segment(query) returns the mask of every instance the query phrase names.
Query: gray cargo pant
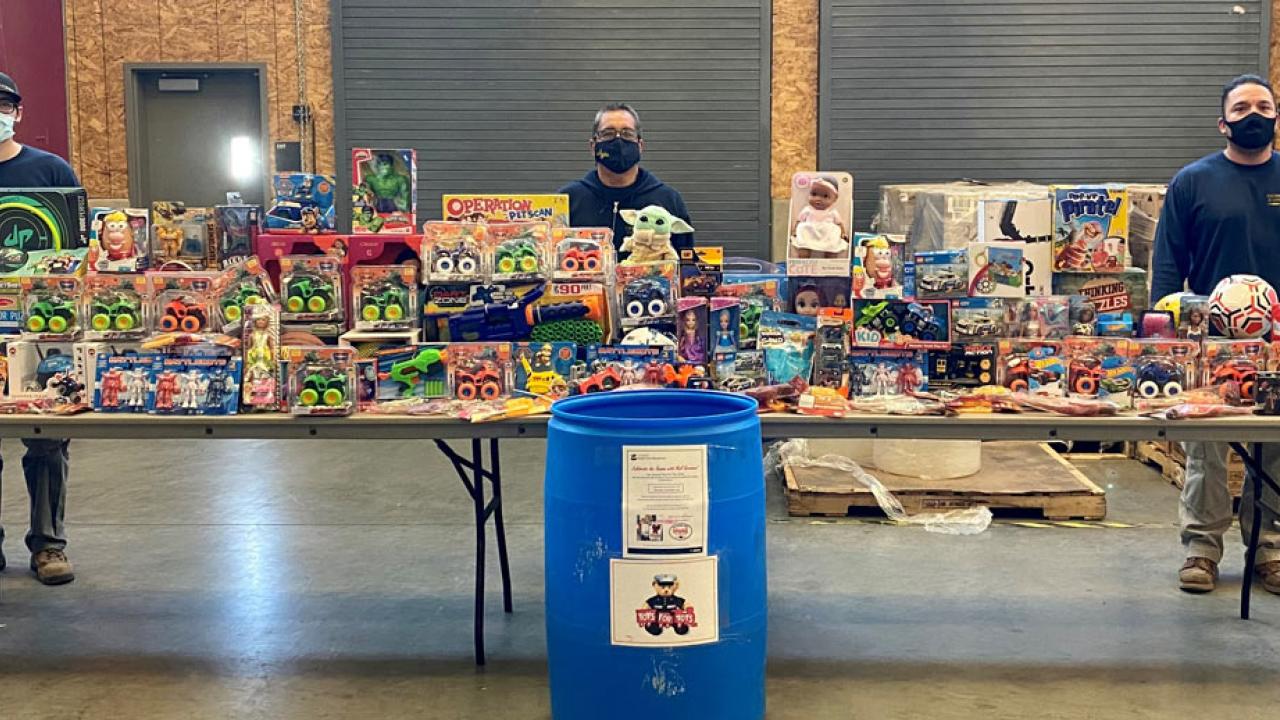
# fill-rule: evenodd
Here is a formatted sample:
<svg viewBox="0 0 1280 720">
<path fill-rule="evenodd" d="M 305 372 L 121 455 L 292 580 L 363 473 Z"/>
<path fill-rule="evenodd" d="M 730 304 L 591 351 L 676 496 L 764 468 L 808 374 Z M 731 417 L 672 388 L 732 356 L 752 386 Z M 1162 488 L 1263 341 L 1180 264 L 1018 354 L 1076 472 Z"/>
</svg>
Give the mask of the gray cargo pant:
<svg viewBox="0 0 1280 720">
<path fill-rule="evenodd" d="M 1227 484 L 1226 459 L 1231 451 L 1227 443 L 1189 442 L 1182 444 L 1186 455 L 1185 480 L 1180 503 L 1181 539 L 1188 557 L 1202 557 L 1220 563 L 1224 550 L 1224 535 L 1232 521 L 1232 500 Z M 1280 528 L 1277 524 L 1280 499 L 1267 488 L 1263 495 L 1264 506 L 1257 563 L 1280 560 Z M 1273 478 L 1280 479 L 1280 443 L 1261 444 L 1262 453 L 1261 464 Z M 1253 508 L 1247 484 L 1239 511 L 1242 539 L 1247 544 L 1252 525 Z"/>
<path fill-rule="evenodd" d="M 64 522 L 66 497 L 66 488 L 69 471 L 69 440 L 59 439 L 23 439 L 26 450 L 22 463 L 30 501 L 30 519 L 29 530 L 25 538 L 27 547 L 33 554 L 46 549 L 64 549 L 66 545 Z M 0 545 L 4 538 L 4 529 L 0 526 Z"/>
</svg>

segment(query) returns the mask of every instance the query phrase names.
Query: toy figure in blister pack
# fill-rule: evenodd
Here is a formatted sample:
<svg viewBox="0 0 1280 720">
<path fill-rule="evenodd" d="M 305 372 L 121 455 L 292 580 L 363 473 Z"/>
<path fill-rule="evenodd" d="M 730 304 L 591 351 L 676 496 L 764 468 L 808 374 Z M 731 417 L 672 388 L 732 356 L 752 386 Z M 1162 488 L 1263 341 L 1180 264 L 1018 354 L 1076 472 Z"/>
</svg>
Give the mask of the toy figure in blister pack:
<svg viewBox="0 0 1280 720">
<path fill-rule="evenodd" d="M 179 375 L 179 407 L 185 412 L 194 414 L 203 404 L 209 383 L 208 379 L 198 370 L 191 369 Z"/>
<path fill-rule="evenodd" d="M 1082 336 L 1092 336 L 1097 335 L 1097 324 L 1098 316 L 1095 305 L 1083 296 L 1073 294 L 1070 298 L 1069 310 L 1071 329 L 1071 335 Z"/>
<path fill-rule="evenodd" d="M 515 387 L 518 391 L 537 396 L 556 398 L 567 396 L 569 392 L 567 377 L 571 372 L 574 361 L 575 349 L 573 343 L 522 343 L 513 348 L 513 353 L 519 361 L 516 368 Z"/>
<path fill-rule="evenodd" d="M 677 359 L 682 362 L 700 364 L 707 362 L 708 354 L 706 339 L 707 311 L 707 302 L 705 298 L 696 297 L 692 298 L 686 297 L 678 300 L 679 332 L 677 343 Z"/>
<path fill-rule="evenodd" d="M 638 210 L 630 209 L 619 210 L 619 214 L 626 223 L 632 227 L 630 234 L 623 238 L 619 251 L 631 254 L 623 263 L 631 264 L 664 261 L 676 261 L 680 258 L 671 243 L 671 234 L 690 233 L 696 232 L 687 222 L 659 206 L 651 205 Z"/>
<path fill-rule="evenodd" d="M 1037 339 L 1063 339 L 1069 335 L 1070 325 L 1070 304 L 1068 298 L 1057 296 L 1027 298 L 1019 302 L 1011 300 L 1008 306 L 1009 312 L 1013 317 L 1012 325 L 1017 328 L 1016 336 L 1024 338 Z"/>
<path fill-rule="evenodd" d="M 279 313 L 276 306 L 261 303 L 248 306 L 248 321 L 243 328 L 242 346 L 244 350 L 244 368 L 243 398 L 246 408 L 263 409 L 274 409 L 279 401 Z"/>
<path fill-rule="evenodd" d="M 187 206 L 182 202 L 156 201 L 152 203 L 152 226 L 156 239 L 156 245 L 153 249 L 154 265 L 162 270 L 171 269 L 202 269 L 208 259 L 213 211 L 209 208 Z"/>
<path fill-rule="evenodd" d="M 738 348 L 739 336 L 741 329 L 741 315 L 742 305 L 734 298 L 717 298 L 710 299 L 709 307 L 712 318 L 710 325 L 713 334 L 712 351 L 717 355 L 735 352 Z"/>
<path fill-rule="evenodd" d="M 179 390 L 179 378 L 176 373 L 169 371 L 164 371 L 157 376 L 154 386 L 155 397 L 154 406 L 157 411 L 172 411 L 175 407 L 175 403 Z"/>
<path fill-rule="evenodd" d="M 895 349 L 854 349 L 848 355 L 849 375 L 849 396 L 854 397 L 864 397 L 908 395 L 924 391 L 928 388 L 928 378 L 925 372 L 927 354 L 923 351 Z"/>
</svg>

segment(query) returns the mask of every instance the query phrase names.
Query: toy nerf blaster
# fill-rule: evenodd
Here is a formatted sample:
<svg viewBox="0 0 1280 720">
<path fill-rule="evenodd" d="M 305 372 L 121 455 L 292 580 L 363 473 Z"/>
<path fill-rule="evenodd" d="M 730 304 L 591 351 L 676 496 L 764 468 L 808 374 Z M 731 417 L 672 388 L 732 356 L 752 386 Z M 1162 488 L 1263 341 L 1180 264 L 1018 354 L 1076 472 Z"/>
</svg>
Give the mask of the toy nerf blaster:
<svg viewBox="0 0 1280 720">
<path fill-rule="evenodd" d="M 441 363 L 445 358 L 444 353 L 438 349 L 428 348 L 421 351 L 411 359 L 401 361 L 393 364 L 389 374 L 390 379 L 405 386 L 401 392 L 402 397 L 409 397 L 418 381 L 427 376 L 432 366 Z M 426 394 L 432 396 L 443 394 L 443 383 L 439 380 L 427 381 Z"/>
<path fill-rule="evenodd" d="M 470 308 L 459 314 L 451 316 L 448 321 L 451 341 L 507 341 L 527 339 L 535 325 L 542 323 L 583 318 L 600 319 L 602 310 L 594 298 L 586 298 L 582 301 L 569 302 L 538 306 L 533 305 L 544 294 L 541 286 L 508 303 L 492 303 Z"/>
</svg>

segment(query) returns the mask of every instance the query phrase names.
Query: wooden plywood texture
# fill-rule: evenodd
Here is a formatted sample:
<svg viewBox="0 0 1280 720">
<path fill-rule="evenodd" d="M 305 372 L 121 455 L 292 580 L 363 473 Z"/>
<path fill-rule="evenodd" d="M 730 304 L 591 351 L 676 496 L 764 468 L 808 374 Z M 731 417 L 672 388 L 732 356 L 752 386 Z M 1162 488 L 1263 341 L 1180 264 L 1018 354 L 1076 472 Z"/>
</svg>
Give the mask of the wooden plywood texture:
<svg viewBox="0 0 1280 720">
<path fill-rule="evenodd" d="M 71 160 L 91 196 L 125 197 L 129 191 L 124 108 L 124 64 L 157 62 L 208 63 L 262 62 L 268 66 L 265 76 L 269 105 L 266 119 L 271 140 L 298 140 L 298 129 L 291 116 L 292 106 L 298 103 L 299 74 L 293 0 L 66 0 L 64 14 L 68 61 Z M 304 0 L 306 99 L 316 117 L 316 167 L 323 172 L 333 172 L 332 73 L 330 59 L 329 3 L 325 0 Z"/>
<path fill-rule="evenodd" d="M 772 139 L 771 196 L 776 197 L 788 196 L 790 178 L 797 171 L 817 169 L 818 40 L 819 0 L 781 0 L 773 3 L 771 135 Z"/>
</svg>

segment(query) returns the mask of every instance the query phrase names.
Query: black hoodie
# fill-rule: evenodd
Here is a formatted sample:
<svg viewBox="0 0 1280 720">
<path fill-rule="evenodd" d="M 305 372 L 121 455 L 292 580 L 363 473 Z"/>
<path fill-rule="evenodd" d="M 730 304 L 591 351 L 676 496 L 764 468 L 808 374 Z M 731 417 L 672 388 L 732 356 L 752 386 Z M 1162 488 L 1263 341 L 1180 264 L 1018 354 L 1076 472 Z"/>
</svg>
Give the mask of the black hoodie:
<svg viewBox="0 0 1280 720">
<path fill-rule="evenodd" d="M 574 227 L 612 227 L 615 247 L 620 246 L 623 237 L 629 235 L 630 227 L 619 215 L 619 211 L 625 209 L 641 209 L 650 205 L 657 205 L 692 225 L 688 210 L 680 193 L 646 170 L 641 168 L 635 182 L 628 187 L 616 188 L 604 186 L 594 168 L 583 177 L 561 188 L 558 192 L 570 196 L 570 225 Z M 692 233 L 672 235 L 672 244 L 677 250 L 694 246 L 694 237 Z"/>
</svg>

